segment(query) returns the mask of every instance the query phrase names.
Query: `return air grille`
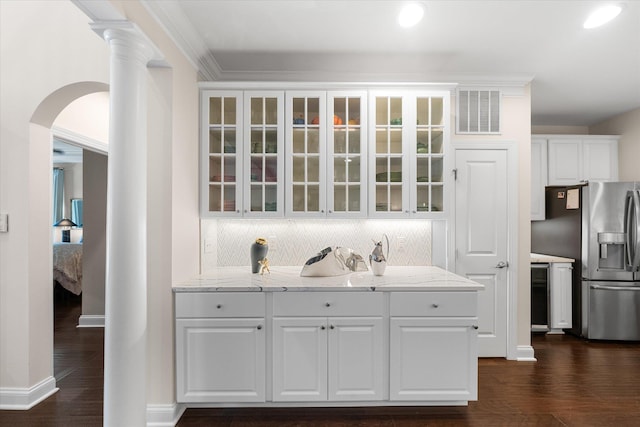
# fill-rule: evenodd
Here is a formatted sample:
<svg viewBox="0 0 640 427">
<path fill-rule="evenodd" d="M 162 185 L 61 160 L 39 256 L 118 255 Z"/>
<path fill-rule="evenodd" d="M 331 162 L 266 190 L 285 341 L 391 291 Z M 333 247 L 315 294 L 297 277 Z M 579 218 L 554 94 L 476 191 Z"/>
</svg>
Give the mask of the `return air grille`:
<svg viewBox="0 0 640 427">
<path fill-rule="evenodd" d="M 484 134 L 495 134 L 500 132 L 500 107 L 501 93 L 497 90 L 458 90 L 457 105 L 458 105 L 457 124 L 457 133 Z"/>
</svg>

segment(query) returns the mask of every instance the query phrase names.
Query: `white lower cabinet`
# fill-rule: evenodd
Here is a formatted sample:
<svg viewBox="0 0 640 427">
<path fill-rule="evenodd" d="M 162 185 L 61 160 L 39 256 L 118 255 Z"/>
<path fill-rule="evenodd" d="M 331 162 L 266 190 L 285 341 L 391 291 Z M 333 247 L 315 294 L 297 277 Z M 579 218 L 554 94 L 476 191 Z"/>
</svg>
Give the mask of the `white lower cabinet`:
<svg viewBox="0 0 640 427">
<path fill-rule="evenodd" d="M 362 401 L 381 400 L 383 395 L 383 322 L 381 317 L 370 318 L 330 317 L 273 318 L 273 401 Z"/>
<path fill-rule="evenodd" d="M 176 356 L 178 369 L 177 384 L 178 393 L 177 402 L 265 402 L 265 349 L 264 318 L 255 319 L 179 319 L 176 323 L 176 345 L 179 350 Z"/>
<path fill-rule="evenodd" d="M 407 292 L 390 294 L 390 401 L 465 401 L 477 399 L 477 294 L 473 292 Z"/>
<path fill-rule="evenodd" d="M 397 401 L 464 401 L 477 399 L 477 332 L 467 319 L 409 318 L 390 318 L 390 400 Z"/>
<path fill-rule="evenodd" d="M 562 332 L 562 329 L 572 328 L 572 263 L 551 263 L 550 268 L 550 279 L 549 284 L 550 288 L 549 309 L 550 323 L 549 328 L 551 332 Z"/>
<path fill-rule="evenodd" d="M 177 294 L 175 303 L 176 327 L 176 382 L 178 402 L 264 402 L 266 395 L 266 372 L 265 299 L 262 293 L 189 292 Z"/>
<path fill-rule="evenodd" d="M 416 405 L 427 404 L 458 405 L 477 398 L 477 295 L 475 291 L 463 292 L 366 292 L 325 291 L 313 292 L 175 292 L 176 369 L 177 402 L 216 406 L 298 406 L 306 402 L 309 406 L 344 406 L 351 402 L 355 405 Z"/>
</svg>

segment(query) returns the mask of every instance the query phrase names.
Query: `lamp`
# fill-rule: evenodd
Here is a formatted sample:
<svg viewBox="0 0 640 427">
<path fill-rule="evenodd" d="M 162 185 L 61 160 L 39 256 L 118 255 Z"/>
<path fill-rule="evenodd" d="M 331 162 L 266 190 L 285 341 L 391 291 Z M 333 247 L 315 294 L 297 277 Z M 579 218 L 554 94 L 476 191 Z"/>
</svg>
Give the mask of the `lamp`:
<svg viewBox="0 0 640 427">
<path fill-rule="evenodd" d="M 62 229 L 62 242 L 70 242 L 70 231 L 71 227 L 76 227 L 76 224 L 72 221 L 68 219 L 64 218 L 62 219 L 53 225 L 56 227 L 61 227 Z"/>
</svg>

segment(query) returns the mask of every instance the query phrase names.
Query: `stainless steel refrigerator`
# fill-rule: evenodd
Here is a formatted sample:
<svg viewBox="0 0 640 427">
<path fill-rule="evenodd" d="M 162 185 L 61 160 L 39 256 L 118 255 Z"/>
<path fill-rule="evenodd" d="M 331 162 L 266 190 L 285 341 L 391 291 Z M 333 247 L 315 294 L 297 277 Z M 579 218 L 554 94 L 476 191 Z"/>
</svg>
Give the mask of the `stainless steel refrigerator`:
<svg viewBox="0 0 640 427">
<path fill-rule="evenodd" d="M 575 258 L 572 289 L 572 313 L 573 327 L 570 332 L 591 339 L 616 340 L 640 340 L 640 182 L 592 182 L 584 185 L 567 187 L 547 187 L 545 191 L 546 221 L 532 221 L 532 252 Z"/>
</svg>

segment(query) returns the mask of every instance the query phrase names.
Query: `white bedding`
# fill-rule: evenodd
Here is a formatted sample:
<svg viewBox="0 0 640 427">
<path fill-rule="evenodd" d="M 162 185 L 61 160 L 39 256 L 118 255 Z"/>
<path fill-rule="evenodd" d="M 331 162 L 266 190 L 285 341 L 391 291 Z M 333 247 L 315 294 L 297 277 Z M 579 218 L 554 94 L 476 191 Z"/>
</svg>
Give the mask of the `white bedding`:
<svg viewBox="0 0 640 427">
<path fill-rule="evenodd" d="M 82 244 L 74 243 L 58 243 L 53 245 L 53 277 L 62 287 L 76 295 L 80 295 L 82 291 Z"/>
</svg>

